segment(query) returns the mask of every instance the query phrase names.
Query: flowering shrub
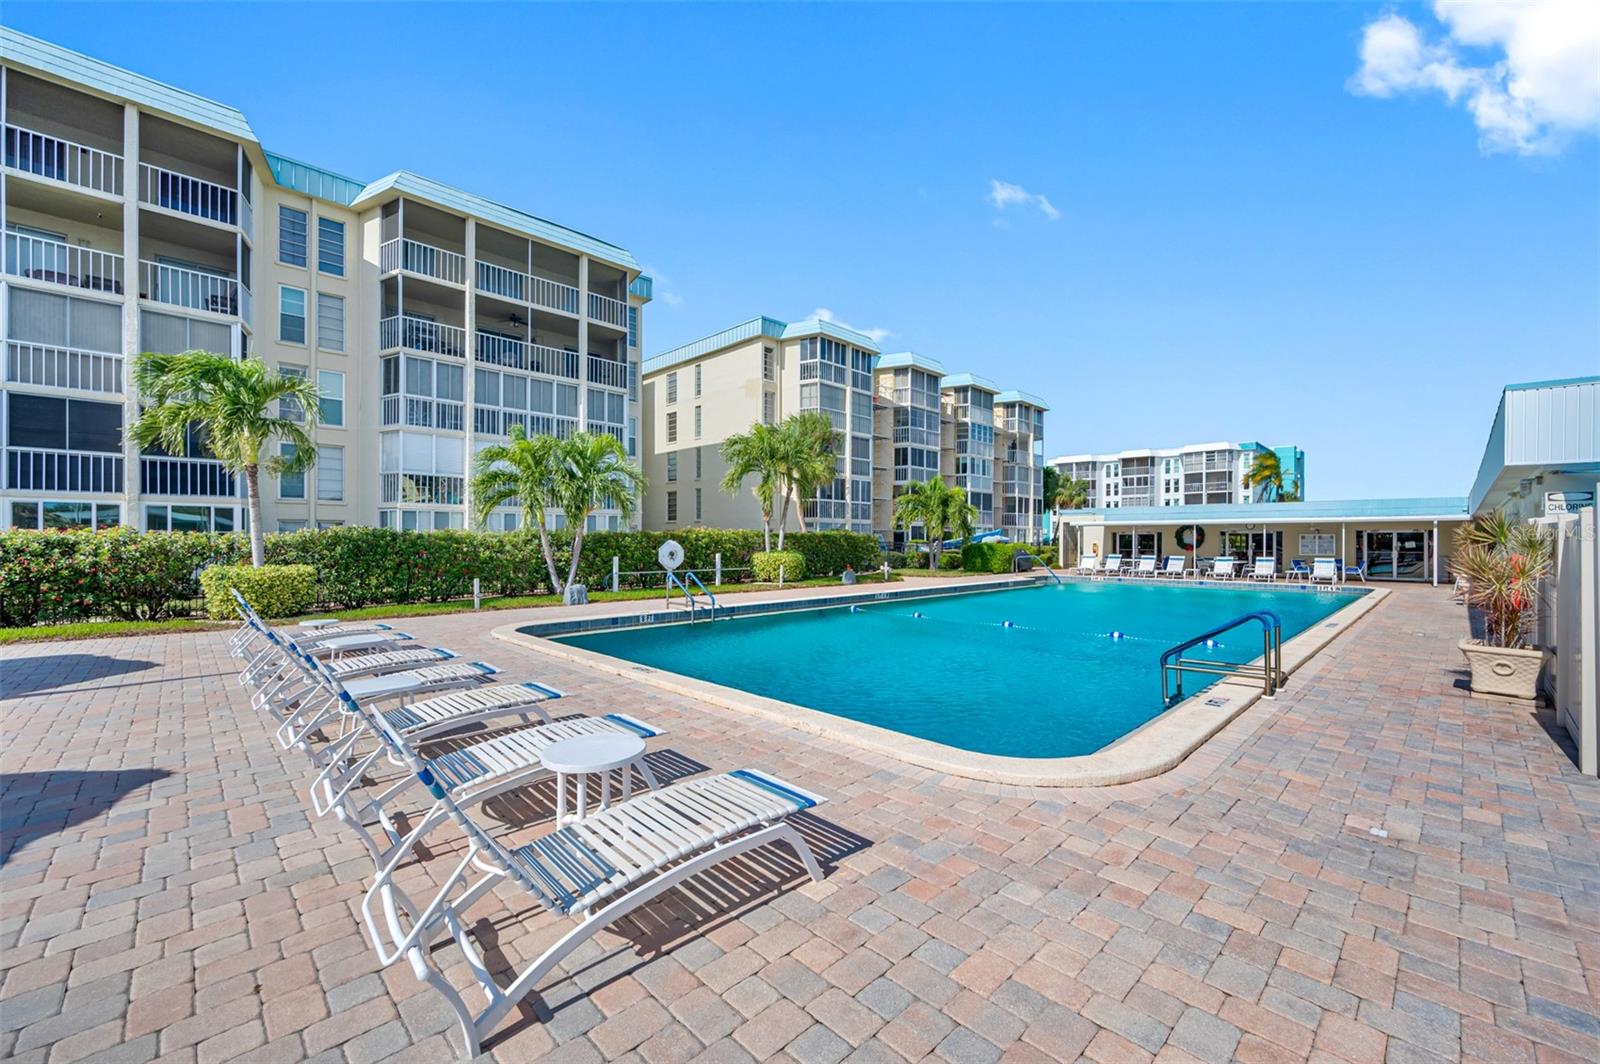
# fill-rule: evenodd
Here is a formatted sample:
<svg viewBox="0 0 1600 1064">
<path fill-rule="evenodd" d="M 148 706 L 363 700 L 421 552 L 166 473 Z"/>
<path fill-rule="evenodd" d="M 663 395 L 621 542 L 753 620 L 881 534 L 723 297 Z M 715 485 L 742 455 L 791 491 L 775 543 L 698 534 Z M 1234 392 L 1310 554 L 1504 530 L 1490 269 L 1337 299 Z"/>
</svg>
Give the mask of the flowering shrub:
<svg viewBox="0 0 1600 1064">
<path fill-rule="evenodd" d="M 200 579 L 204 589 L 207 615 L 216 620 L 239 619 L 238 607 L 230 592 L 236 589 L 262 617 L 270 619 L 296 616 L 308 612 L 313 604 L 317 582 L 317 573 L 313 567 L 305 565 L 265 565 L 258 567 L 246 564 L 210 566 L 202 573 Z"/>
</svg>

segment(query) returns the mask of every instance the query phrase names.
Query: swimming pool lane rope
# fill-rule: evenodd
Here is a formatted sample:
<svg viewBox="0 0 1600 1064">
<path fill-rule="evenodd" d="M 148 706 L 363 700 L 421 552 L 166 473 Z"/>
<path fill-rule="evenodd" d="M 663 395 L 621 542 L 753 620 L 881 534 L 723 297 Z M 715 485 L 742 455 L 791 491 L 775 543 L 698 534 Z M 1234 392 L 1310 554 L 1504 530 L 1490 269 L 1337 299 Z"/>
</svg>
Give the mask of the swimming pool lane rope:
<svg viewBox="0 0 1600 1064">
<path fill-rule="evenodd" d="M 1182 641 L 1182 637 L 1136 635 L 1118 630 L 1102 632 L 1063 632 L 1059 630 L 1019 624 L 1009 620 L 997 622 L 972 621 L 930 616 L 918 610 L 910 613 L 870 610 L 859 605 L 851 605 L 848 611 L 888 620 L 929 622 L 950 626 L 983 629 L 998 629 L 1041 634 L 1045 636 L 1149 643 L 1170 646 Z M 1222 649 L 1224 645 L 1213 638 L 1203 645 L 1208 649 Z"/>
</svg>

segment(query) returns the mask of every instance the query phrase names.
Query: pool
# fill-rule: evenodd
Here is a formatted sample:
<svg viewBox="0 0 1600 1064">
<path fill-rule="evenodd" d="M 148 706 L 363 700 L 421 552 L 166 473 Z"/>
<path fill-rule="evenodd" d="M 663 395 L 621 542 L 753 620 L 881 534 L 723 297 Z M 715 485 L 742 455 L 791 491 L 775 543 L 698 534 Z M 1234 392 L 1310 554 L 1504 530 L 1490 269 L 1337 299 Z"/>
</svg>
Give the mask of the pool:
<svg viewBox="0 0 1600 1064">
<path fill-rule="evenodd" d="M 1158 657 L 1168 647 L 1250 611 L 1270 608 L 1282 618 L 1285 642 L 1352 602 L 1353 595 L 1245 586 L 1216 588 L 1129 581 L 1081 582 L 925 598 L 916 597 L 692 624 L 666 624 L 557 637 L 557 642 L 976 753 L 1019 758 L 1061 758 L 1098 751 L 1163 713 Z M 1243 661 L 1260 655 L 1260 629 L 1253 626 L 1229 632 L 1215 648 L 1197 647 L 1186 656 Z M 1195 694 L 1217 678 L 1191 674 L 1185 678 L 1185 694 Z"/>
</svg>

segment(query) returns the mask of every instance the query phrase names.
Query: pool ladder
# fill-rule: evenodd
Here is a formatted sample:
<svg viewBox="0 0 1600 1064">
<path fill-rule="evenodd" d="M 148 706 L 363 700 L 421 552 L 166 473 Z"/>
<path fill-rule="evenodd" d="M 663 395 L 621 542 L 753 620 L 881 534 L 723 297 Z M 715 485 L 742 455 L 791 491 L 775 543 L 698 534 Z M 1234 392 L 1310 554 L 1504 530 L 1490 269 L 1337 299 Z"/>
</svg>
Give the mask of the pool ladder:
<svg viewBox="0 0 1600 1064">
<path fill-rule="evenodd" d="M 702 607 L 697 594 L 691 590 L 685 580 L 674 572 L 667 571 L 667 588 L 670 604 L 674 602 L 672 592 L 674 585 L 683 592 L 685 606 L 689 610 L 691 623 L 697 620 L 698 612 Z M 686 570 L 684 574 L 706 598 L 709 602 L 710 620 L 716 620 L 717 602 L 715 597 L 694 572 Z"/>
<path fill-rule="evenodd" d="M 1012 561 L 1014 574 L 1018 571 L 1019 559 L 1025 557 L 1031 559 L 1044 569 L 1054 580 L 1059 586 L 1063 581 L 1059 574 L 1054 571 L 1048 563 L 1038 556 L 1030 552 L 1024 551 L 1014 552 Z"/>
<path fill-rule="evenodd" d="M 1263 697 L 1272 698 L 1285 682 L 1282 666 L 1282 651 L 1281 619 L 1274 611 L 1260 610 L 1244 614 L 1222 625 L 1184 641 L 1163 652 L 1160 661 L 1163 703 L 1170 706 L 1183 699 L 1183 675 L 1185 671 L 1213 675 L 1260 678 L 1263 685 Z M 1261 625 L 1263 651 L 1259 663 L 1237 663 L 1182 657 L 1184 652 L 1233 629 L 1245 626 L 1254 621 Z M 1169 675 L 1176 676 L 1176 689 L 1169 694 Z"/>
</svg>

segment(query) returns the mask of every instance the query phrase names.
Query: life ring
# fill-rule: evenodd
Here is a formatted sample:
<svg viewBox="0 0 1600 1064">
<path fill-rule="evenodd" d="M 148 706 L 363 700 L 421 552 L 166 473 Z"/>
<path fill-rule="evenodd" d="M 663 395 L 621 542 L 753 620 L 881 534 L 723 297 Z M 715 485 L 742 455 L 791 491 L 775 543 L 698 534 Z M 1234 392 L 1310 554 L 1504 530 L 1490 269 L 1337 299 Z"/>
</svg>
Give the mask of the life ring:
<svg viewBox="0 0 1600 1064">
<path fill-rule="evenodd" d="M 1197 549 L 1204 544 L 1206 536 L 1204 527 L 1196 525 L 1186 525 L 1176 528 L 1174 535 L 1176 544 L 1182 549 L 1186 551 Z M 1191 533 L 1194 538 L 1190 541 Z"/>
</svg>

